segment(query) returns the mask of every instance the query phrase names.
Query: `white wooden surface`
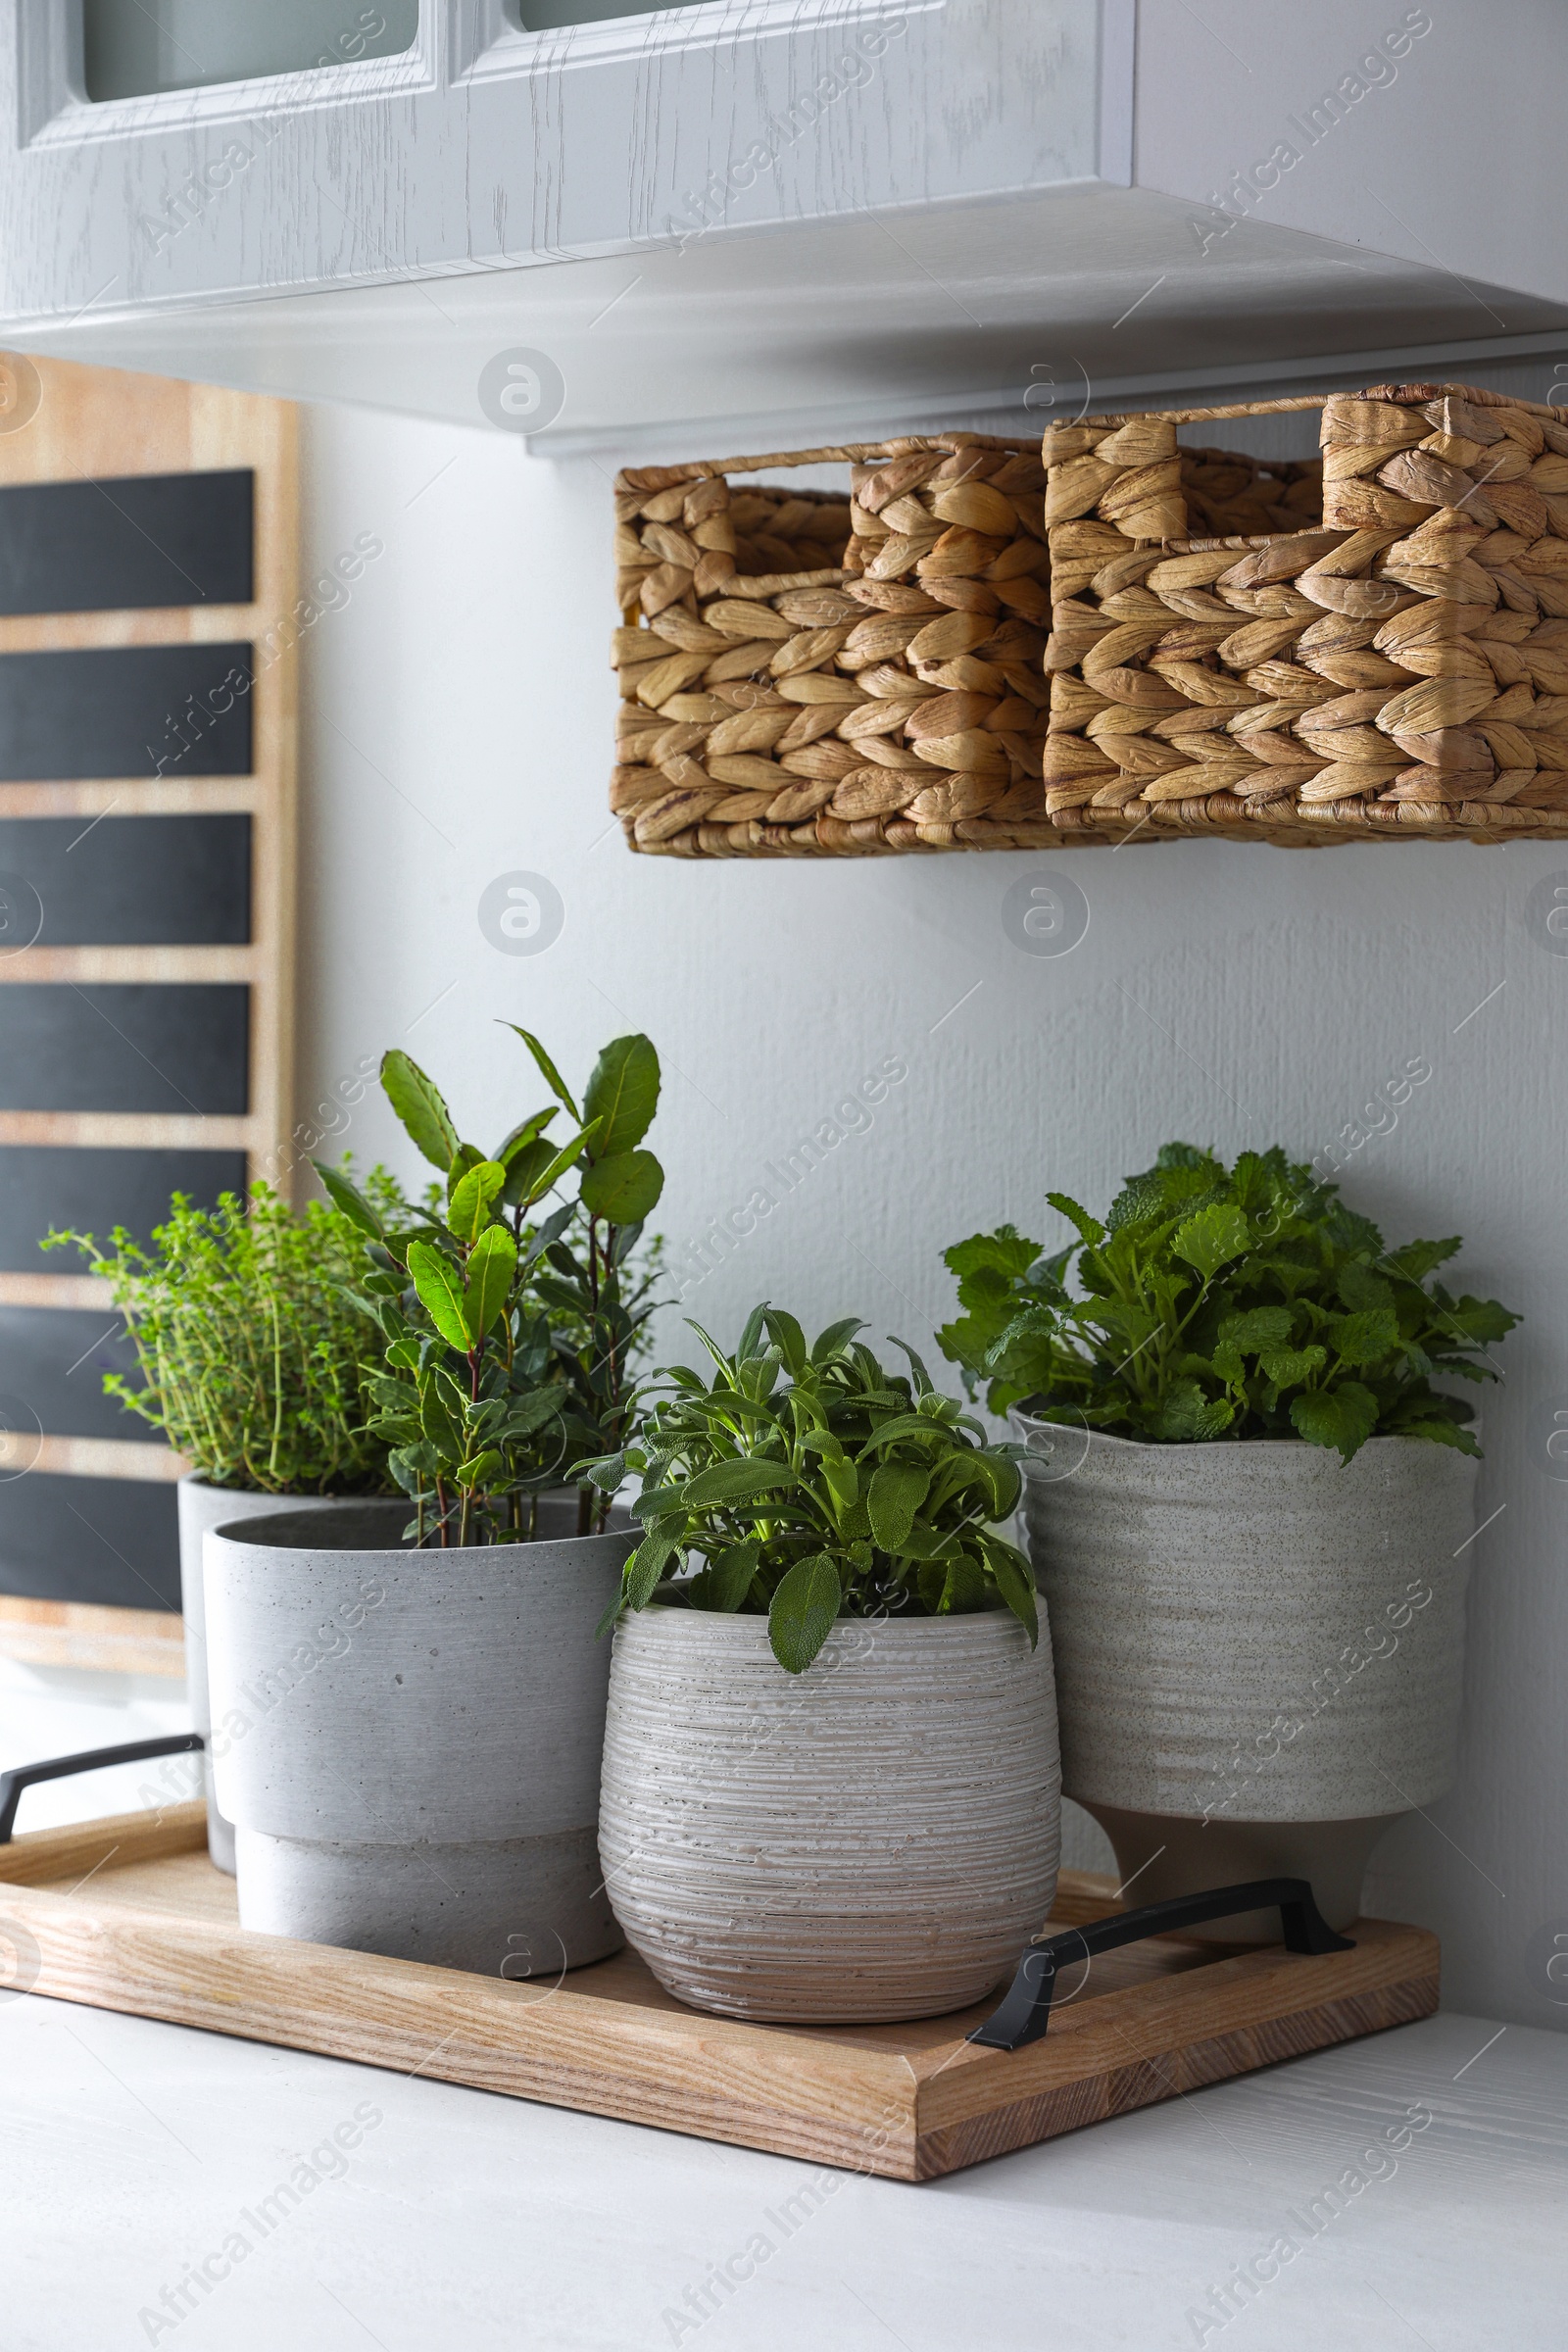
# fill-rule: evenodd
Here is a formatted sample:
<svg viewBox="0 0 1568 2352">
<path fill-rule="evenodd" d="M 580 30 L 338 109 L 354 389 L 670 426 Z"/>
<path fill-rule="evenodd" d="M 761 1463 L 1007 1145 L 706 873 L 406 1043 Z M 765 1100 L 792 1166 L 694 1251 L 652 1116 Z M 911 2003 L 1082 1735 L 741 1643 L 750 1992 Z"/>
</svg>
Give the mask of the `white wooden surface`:
<svg viewBox="0 0 1568 2352">
<path fill-rule="evenodd" d="M 1375 23 L 1351 0 L 732 0 L 542 37 L 507 30 L 498 0 L 425 0 L 425 32 L 409 57 L 102 108 L 69 104 L 63 0 L 0 0 L 0 336 L 22 348 L 479 424 L 481 370 L 508 350 L 543 351 L 565 380 L 545 447 L 679 426 L 690 449 L 709 427 L 752 448 L 832 437 L 852 411 L 893 429 L 924 429 L 976 406 L 1019 417 L 1128 404 L 1232 373 L 1340 361 L 1346 381 L 1434 370 L 1472 377 L 1481 359 L 1564 352 L 1568 285 L 1556 224 L 1568 200 L 1568 40 L 1555 0 L 1505 0 L 1447 14 L 1393 6 Z"/>
<path fill-rule="evenodd" d="M 406 56 L 96 106 L 72 93 L 71 0 L 7 0 L 0 111 L 0 311 L 16 318 L 180 299 L 361 282 L 416 272 L 470 270 L 631 249 L 715 224 L 784 220 L 1081 179 L 1101 169 L 1100 22 L 1106 15 L 1105 168 L 1124 181 L 1130 166 L 1132 0 L 731 0 L 539 36 L 509 29 L 499 0 L 424 0 L 419 42 Z M 758 141 L 769 160 L 744 168 Z"/>
<path fill-rule="evenodd" d="M 914 2188 L 30 1996 L 0 2004 L 0 2132 L 6 2144 L 7 2347 L 41 2352 L 149 2343 L 267 2352 L 287 2341 L 320 2352 L 424 2352 L 435 2342 L 469 2352 L 649 2352 L 701 2343 L 704 2352 L 1100 2352 L 1223 2343 L 1252 2352 L 1559 2351 L 1568 2262 L 1561 2213 L 1568 2180 L 1568 2045 L 1551 2035 L 1452 2014 L 1174 2102 Z M 1222 2324 L 1212 2296 L 1285 2235 L 1298 2250 Z M 1391 2130 L 1410 2144 L 1367 2161 Z"/>
</svg>

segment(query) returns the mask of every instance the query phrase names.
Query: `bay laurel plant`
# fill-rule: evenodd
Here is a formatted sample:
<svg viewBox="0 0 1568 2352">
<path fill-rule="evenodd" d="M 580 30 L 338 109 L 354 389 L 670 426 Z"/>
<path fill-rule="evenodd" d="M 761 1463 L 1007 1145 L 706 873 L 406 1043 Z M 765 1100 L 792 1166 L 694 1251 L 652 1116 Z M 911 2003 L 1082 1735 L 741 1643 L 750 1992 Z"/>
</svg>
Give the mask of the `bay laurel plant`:
<svg viewBox="0 0 1568 2352">
<path fill-rule="evenodd" d="M 1453 1295 L 1432 1277 L 1462 1247 L 1458 1237 L 1387 1248 L 1377 1226 L 1343 1203 L 1338 1189 L 1278 1149 L 1241 1154 L 1231 1168 L 1207 1151 L 1177 1142 L 1162 1147 L 1153 1167 L 1127 1180 L 1102 1222 L 1061 1192 L 1046 1195 L 1079 1238 L 1049 1256 L 1008 1224 L 947 1250 L 964 1314 L 938 1335 L 945 1353 L 962 1367 L 972 1395 L 983 1380 L 993 1412 L 1024 1401 L 1037 1416 L 1148 1442 L 1285 1438 L 1336 1449 L 1347 1464 L 1371 1436 L 1405 1436 L 1477 1453 L 1471 1403 L 1434 1388 L 1435 1377 L 1480 1383 L 1499 1377 L 1490 1350 L 1520 1319 L 1495 1300 Z"/>
<path fill-rule="evenodd" d="M 366 1354 L 375 1331 L 352 1296 L 364 1246 L 355 1222 L 334 1205 L 316 1202 L 299 1215 L 263 1182 L 244 1199 L 225 1192 L 212 1210 L 174 1194 L 168 1218 L 143 1245 L 118 1227 L 103 1247 L 88 1233 L 51 1231 L 43 1248 L 75 1247 L 107 1283 L 135 1347 L 139 1377 L 107 1374 L 105 1390 L 162 1434 L 213 1485 L 277 1494 L 357 1495 L 395 1493 L 385 1439 L 370 1429 Z M 409 1211 L 395 1180 L 378 1167 L 356 1194 L 376 1221 L 403 1222 Z M 353 1186 L 348 1168 L 333 1180 Z"/>
<path fill-rule="evenodd" d="M 891 1373 L 855 1335 L 863 1327 L 855 1317 L 830 1325 L 808 1349 L 796 1318 L 765 1303 L 753 1311 L 733 1354 L 725 1354 L 699 1325 L 692 1325 L 712 1362 L 709 1378 L 681 1365 L 657 1375 L 669 1392 L 647 1407 L 635 1444 L 594 1473 L 612 1486 L 630 1469 L 642 1486 L 632 1509 L 645 1531 L 624 1571 L 623 1590 L 605 1625 L 655 1596 L 690 1608 L 766 1616 L 772 1652 L 787 1672 L 808 1668 L 839 1617 L 942 1616 L 1006 1606 L 1037 1641 L 1034 1578 L 1028 1559 L 997 1530 L 1018 1503 L 1020 1447 L 988 1443 L 983 1426 L 935 1389 L 919 1357 L 898 1341 L 911 1371 Z"/>
<path fill-rule="evenodd" d="M 611 1494 L 588 1480 L 588 1466 L 625 1444 L 635 1399 L 635 1361 L 652 1305 L 653 1273 L 634 1254 L 664 1182 L 659 1162 L 641 1144 L 658 1108 L 659 1055 L 646 1036 L 621 1037 L 603 1049 L 579 1106 L 542 1044 L 526 1030 L 516 1030 L 555 1100 L 518 1120 L 489 1153 L 461 1139 L 443 1096 L 425 1072 L 401 1051 L 384 1055 L 380 1083 L 412 1141 L 446 1180 L 435 1204 L 395 1225 L 334 1169 L 318 1169 L 335 1203 L 366 1237 L 368 1265 L 359 1292 L 384 1342 L 384 1360 L 369 1376 L 373 1433 L 389 1446 L 389 1470 L 416 1505 L 409 1534 L 417 1544 L 475 1544 L 528 1541 L 537 1531 L 537 1498 L 544 1490 L 578 1485 L 581 1533 L 603 1528 Z M 575 1192 L 532 1222 L 570 1175 Z M 564 1140 L 549 1132 L 564 1109 L 572 1125 Z"/>
</svg>

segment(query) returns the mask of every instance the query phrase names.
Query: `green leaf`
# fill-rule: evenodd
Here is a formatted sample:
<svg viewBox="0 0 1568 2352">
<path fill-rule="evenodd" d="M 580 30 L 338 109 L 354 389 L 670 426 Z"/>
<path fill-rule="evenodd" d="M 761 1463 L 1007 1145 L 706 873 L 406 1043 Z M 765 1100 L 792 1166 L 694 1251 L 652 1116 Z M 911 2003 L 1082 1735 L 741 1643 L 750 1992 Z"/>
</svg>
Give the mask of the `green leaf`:
<svg viewBox="0 0 1568 2352">
<path fill-rule="evenodd" d="M 1348 1311 L 1357 1312 L 1393 1305 L 1394 1287 L 1358 1259 L 1348 1257 L 1339 1269 L 1336 1286 L 1340 1299 Z"/>
<path fill-rule="evenodd" d="M 447 1218 L 448 1228 L 461 1241 L 474 1243 L 486 1226 L 491 1205 L 505 1185 L 508 1171 L 501 1162 L 481 1160 L 467 1169 L 452 1190 Z"/>
<path fill-rule="evenodd" d="M 602 1618 L 596 1631 L 596 1638 L 600 1638 L 613 1626 L 625 1609 L 639 1610 L 646 1605 L 657 1588 L 670 1559 L 678 1548 L 678 1537 L 670 1531 L 656 1530 L 647 1534 L 625 1563 L 620 1592 Z"/>
<path fill-rule="evenodd" d="M 384 1054 L 380 1067 L 380 1082 L 390 1103 L 404 1127 L 423 1156 L 445 1174 L 459 1149 L 459 1138 L 443 1098 L 427 1075 L 402 1050 L 394 1049 Z"/>
<path fill-rule="evenodd" d="M 801 1325 L 793 1315 L 768 1305 L 764 1310 L 764 1324 L 773 1343 L 778 1348 L 785 1366 L 792 1379 L 799 1380 L 808 1360 L 806 1345 Z"/>
<path fill-rule="evenodd" d="M 1257 1307 L 1246 1312 L 1225 1317 L 1219 1327 L 1219 1340 L 1243 1351 L 1254 1353 L 1267 1347 L 1282 1347 L 1288 1344 L 1292 1334 L 1294 1319 L 1291 1308 L 1275 1305 Z"/>
<path fill-rule="evenodd" d="M 559 1114 L 559 1106 L 553 1104 L 531 1114 L 514 1125 L 490 1156 L 510 1168 L 516 1153 L 527 1145 L 537 1140 Z"/>
<path fill-rule="evenodd" d="M 581 1123 L 581 1116 L 571 1096 L 550 1056 L 538 1039 L 530 1032 L 514 1023 L 503 1023 L 517 1035 L 527 1047 L 536 1064 L 552 1091 L 572 1116 Z"/>
<path fill-rule="evenodd" d="M 1092 1247 L 1097 1246 L 1106 1238 L 1106 1228 L 1068 1196 L 1060 1192 L 1047 1192 L 1047 1202 L 1072 1223 L 1083 1243 Z"/>
<path fill-rule="evenodd" d="M 1381 1306 L 1336 1319 L 1327 1326 L 1327 1338 L 1345 1363 L 1357 1366 L 1375 1363 L 1393 1351 L 1399 1344 L 1397 1320 L 1392 1307 Z"/>
<path fill-rule="evenodd" d="M 709 1571 L 707 1605 L 721 1613 L 736 1613 L 747 1597 L 755 1578 L 761 1550 L 760 1541 L 753 1539 L 723 1549 L 711 1562 Z"/>
<path fill-rule="evenodd" d="M 584 1118 L 602 1121 L 594 1157 L 614 1157 L 631 1152 L 641 1141 L 655 1117 L 662 1080 L 658 1054 L 647 1036 L 639 1034 L 614 1039 L 602 1050 L 584 1096 Z"/>
<path fill-rule="evenodd" d="M 699 1472 L 680 1493 L 683 1505 L 695 1509 L 754 1497 L 793 1483 L 794 1474 L 786 1464 L 733 1459 L 719 1461 Z"/>
<path fill-rule="evenodd" d="M 488 1447 L 461 1465 L 454 1474 L 457 1484 L 471 1491 L 486 1486 L 503 1466 L 503 1455 L 497 1450 Z"/>
<path fill-rule="evenodd" d="M 810 1349 L 809 1362 L 819 1369 L 842 1354 L 857 1332 L 864 1328 L 863 1319 L 851 1316 L 831 1324 L 820 1334 Z"/>
<path fill-rule="evenodd" d="M 1040 1254 L 1040 1245 L 1018 1234 L 1010 1224 L 1004 1224 L 990 1234 L 976 1235 L 949 1249 L 944 1254 L 944 1261 L 960 1282 L 973 1274 L 995 1271 L 1007 1283 L 1026 1275 Z"/>
<path fill-rule="evenodd" d="M 466 1353 L 471 1346 L 465 1311 L 465 1296 L 462 1278 L 452 1260 L 432 1245 L 417 1240 L 410 1244 L 408 1256 L 409 1272 L 419 1298 L 443 1339 L 451 1346 Z"/>
<path fill-rule="evenodd" d="M 1278 1390 L 1297 1385 L 1308 1379 L 1328 1362 L 1326 1350 L 1321 1346 L 1314 1345 L 1301 1349 L 1282 1348 L 1259 1352 L 1258 1363 L 1263 1376 Z"/>
<path fill-rule="evenodd" d="M 1225 1264 L 1246 1253 L 1251 1247 L 1251 1233 L 1247 1219 L 1241 1210 L 1231 1205 L 1214 1204 L 1192 1215 L 1175 1234 L 1170 1245 L 1174 1254 L 1196 1268 L 1206 1282 Z"/>
<path fill-rule="evenodd" d="M 596 1123 L 590 1122 L 567 1144 L 555 1152 L 529 1175 L 526 1191 L 519 1196 L 521 1205 L 531 1207 L 551 1191 L 560 1178 L 584 1153 L 593 1138 Z M 511 1195 L 512 1183 L 509 1175 L 507 1191 Z"/>
<path fill-rule="evenodd" d="M 343 1172 L 314 1159 L 312 1163 L 333 1203 L 358 1229 L 376 1241 L 384 1238 L 384 1225 L 364 1195 Z"/>
<path fill-rule="evenodd" d="M 985 1607 L 987 1594 L 983 1571 L 974 1559 L 964 1556 L 949 1566 L 936 1613 L 945 1614 L 972 1613 Z"/>
<path fill-rule="evenodd" d="M 988 1538 L 983 1543 L 985 1557 L 1001 1595 L 1008 1608 L 1029 1633 L 1031 1648 L 1038 1646 L 1039 1627 L 1032 1570 L 1021 1554 L 1001 1540 Z"/>
<path fill-rule="evenodd" d="M 1235 1407 L 1228 1398 L 1206 1400 L 1198 1382 L 1190 1379 L 1176 1381 L 1168 1389 L 1151 1418 L 1151 1434 L 1162 1442 L 1206 1442 L 1220 1436 L 1234 1418 Z"/>
<path fill-rule="evenodd" d="M 799 1674 L 805 1671 L 819 1652 L 837 1619 L 843 1596 L 839 1575 L 833 1561 L 823 1553 L 798 1560 L 783 1576 L 773 1594 L 768 1615 L 769 1643 L 778 1662 L 788 1673 Z"/>
<path fill-rule="evenodd" d="M 622 1450 L 578 1464 L 574 1475 L 581 1481 L 592 1484 L 607 1493 L 613 1494 L 624 1481 L 626 1470 L 626 1452 Z"/>
<path fill-rule="evenodd" d="M 1392 1273 L 1420 1284 L 1438 1267 L 1452 1258 L 1462 1247 L 1461 1237 L 1455 1236 L 1441 1241 L 1414 1240 L 1385 1256 L 1382 1262 Z"/>
<path fill-rule="evenodd" d="M 873 1538 L 882 1549 L 896 1555 L 902 1552 L 911 1531 L 916 1513 L 931 1486 L 931 1470 L 918 1464 L 888 1460 L 880 1465 L 871 1477 L 868 1494 L 868 1505 Z"/>
<path fill-rule="evenodd" d="M 1308 1443 L 1339 1450 L 1344 1462 L 1348 1463 L 1374 1430 L 1378 1416 L 1377 1402 L 1369 1391 L 1359 1383 L 1346 1382 L 1331 1391 L 1305 1392 L 1291 1400 L 1291 1419 L 1299 1436 Z"/>
<path fill-rule="evenodd" d="M 596 1156 L 581 1177 L 580 1198 L 590 1213 L 617 1226 L 640 1222 L 651 1213 L 662 1191 L 663 1173 L 658 1158 L 646 1151 L 634 1150 L 603 1157 Z"/>
<path fill-rule="evenodd" d="M 516 1268 L 517 1247 L 512 1234 L 502 1225 L 489 1226 L 482 1234 L 468 1256 L 464 1313 L 470 1346 L 476 1348 L 507 1305 Z"/>
</svg>

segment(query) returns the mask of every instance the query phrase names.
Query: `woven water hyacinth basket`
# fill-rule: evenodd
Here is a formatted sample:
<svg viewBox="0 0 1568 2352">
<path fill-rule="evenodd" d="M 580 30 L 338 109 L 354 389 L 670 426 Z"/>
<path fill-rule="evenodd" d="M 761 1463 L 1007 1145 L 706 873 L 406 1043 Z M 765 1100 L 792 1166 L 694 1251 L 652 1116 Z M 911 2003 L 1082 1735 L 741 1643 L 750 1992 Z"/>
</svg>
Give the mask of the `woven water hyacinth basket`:
<svg viewBox="0 0 1568 2352">
<path fill-rule="evenodd" d="M 623 694 L 612 803 L 636 850 L 689 856 L 864 854 L 919 848 L 1020 847 L 1053 838 L 1041 782 L 1050 695 L 1042 662 L 1050 622 L 1043 466 L 1035 445 L 959 435 L 626 472 L 617 477 L 618 592 L 626 620 L 612 648 Z M 852 497 L 729 486 L 725 474 L 843 461 Z"/>
<path fill-rule="evenodd" d="M 1187 835 L 1313 846 L 1355 839 L 1520 839 L 1568 835 L 1568 429 L 1548 408 L 1464 387 L 1406 383 L 1347 395 L 1079 422 L 1048 431 L 1040 464 L 1015 444 L 971 435 L 624 473 L 617 482 L 622 627 L 613 643 L 624 704 L 612 800 L 636 849 L 687 856 L 837 855 L 928 849 L 1094 845 Z M 1177 444 L 1177 426 L 1300 409 L 1321 409 L 1322 463 L 1268 462 Z M 827 461 L 852 466 L 848 500 L 759 489 L 732 499 L 724 474 Z"/>
</svg>

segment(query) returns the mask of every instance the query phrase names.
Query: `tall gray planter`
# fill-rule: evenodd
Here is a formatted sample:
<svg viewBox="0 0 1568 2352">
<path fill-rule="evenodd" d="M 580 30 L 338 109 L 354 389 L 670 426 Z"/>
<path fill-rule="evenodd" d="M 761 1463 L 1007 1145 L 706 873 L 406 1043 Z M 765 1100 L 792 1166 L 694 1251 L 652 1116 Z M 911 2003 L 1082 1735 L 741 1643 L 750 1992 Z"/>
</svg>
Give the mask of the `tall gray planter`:
<svg viewBox="0 0 1568 2352">
<path fill-rule="evenodd" d="M 344 1507 L 339 1498 L 321 1495 L 290 1495 L 252 1490 L 216 1487 L 197 1474 L 187 1474 L 176 1485 L 186 1685 L 193 1728 L 204 1737 L 203 1777 L 207 1808 L 209 1855 L 217 1867 L 232 1876 L 235 1870 L 233 1828 L 219 1809 L 213 1779 L 213 1722 L 209 1697 L 202 1576 L 202 1544 L 209 1528 L 277 1511 L 329 1510 Z"/>
<path fill-rule="evenodd" d="M 1454 1779 L 1476 1462 L 1452 1449 L 1398 1437 L 1369 1440 L 1347 1466 L 1336 1453 L 1289 1440 L 1152 1446 L 1011 1416 L 1030 1447 L 1023 1509 L 1036 1575 L 1051 1611 L 1057 1664 L 1064 1790 L 1102 1823 L 1139 1902 L 1257 1876 L 1308 1876 L 1326 1917 L 1341 1928 L 1358 1915 L 1365 1861 L 1391 1821 L 1439 1795 Z M 1261 1913 L 1212 1929 L 1225 1938 L 1277 1936 L 1277 1916 Z"/>
<path fill-rule="evenodd" d="M 635 1538 L 622 1533 L 577 1538 L 575 1494 L 541 1500 L 541 1540 L 527 1544 L 418 1550 L 398 1541 L 410 1509 L 403 1501 L 345 1506 L 323 1524 L 293 1513 L 208 1534 L 204 1572 L 210 1680 L 214 1716 L 246 1721 L 215 1760 L 218 1800 L 235 1826 L 240 1921 L 246 1929 L 512 1978 L 550 1976 L 607 1955 L 621 1943 L 598 1868 L 595 1827 L 611 1643 L 594 1639 Z"/>
<path fill-rule="evenodd" d="M 616 1627 L 606 1740 L 600 1840 L 604 1876 L 624 1933 L 665 1989 L 687 2004 L 733 2017 L 809 2022 L 888 2022 L 941 2014 L 975 2003 L 1010 1971 L 1051 1911 L 1059 1855 L 1059 1764 L 1048 1628 L 1032 1653 L 1022 1627 L 1003 1610 L 938 1619 L 841 1620 L 814 1663 L 800 1678 L 784 1674 L 768 1646 L 766 1620 L 655 1604 Z"/>
</svg>

